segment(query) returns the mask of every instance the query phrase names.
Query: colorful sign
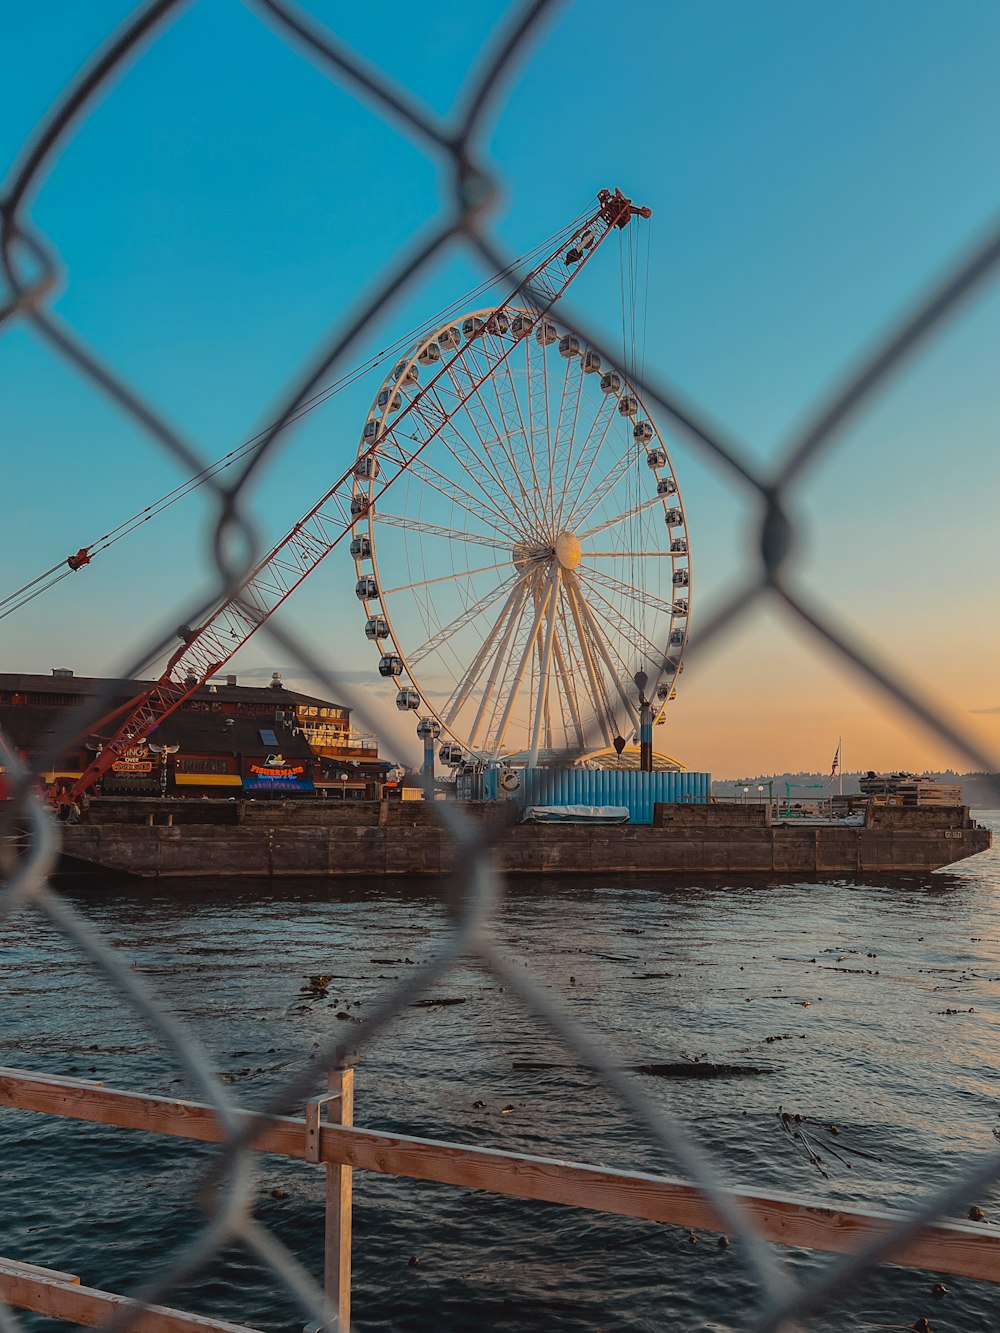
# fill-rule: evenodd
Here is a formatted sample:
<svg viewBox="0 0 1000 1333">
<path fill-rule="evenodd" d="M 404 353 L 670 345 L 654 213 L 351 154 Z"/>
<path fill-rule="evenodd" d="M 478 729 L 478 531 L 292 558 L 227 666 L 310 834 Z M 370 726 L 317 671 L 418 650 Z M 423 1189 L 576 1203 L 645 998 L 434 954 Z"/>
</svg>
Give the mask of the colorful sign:
<svg viewBox="0 0 1000 1333">
<path fill-rule="evenodd" d="M 269 779 L 297 780 L 303 776 L 305 770 L 303 765 L 281 767 L 265 765 L 250 764 L 250 770 L 253 775 Z"/>
<path fill-rule="evenodd" d="M 125 747 L 120 753 L 111 767 L 113 773 L 121 775 L 147 775 L 151 773 L 153 766 L 149 750 L 145 745 Z"/>
</svg>

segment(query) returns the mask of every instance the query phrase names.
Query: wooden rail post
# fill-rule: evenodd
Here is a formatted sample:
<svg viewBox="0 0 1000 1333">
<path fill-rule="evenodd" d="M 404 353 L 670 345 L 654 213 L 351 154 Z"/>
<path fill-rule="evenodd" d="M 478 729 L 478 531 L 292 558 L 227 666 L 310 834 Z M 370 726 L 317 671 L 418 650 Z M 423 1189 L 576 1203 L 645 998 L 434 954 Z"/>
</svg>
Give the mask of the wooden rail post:
<svg viewBox="0 0 1000 1333">
<path fill-rule="evenodd" d="M 352 1166 L 328 1163 L 326 1167 L 325 1198 L 324 1291 L 328 1305 L 336 1314 L 335 1333 L 348 1333 L 350 1325 L 352 1240 Z M 311 1099 L 306 1106 L 307 1145 L 306 1159 L 320 1162 L 320 1126 L 322 1109 L 326 1107 L 330 1123 L 353 1127 L 354 1095 L 354 1068 L 345 1067 L 328 1072 L 328 1094 Z"/>
<path fill-rule="evenodd" d="M 329 1303 L 337 1311 L 337 1333 L 348 1333 L 350 1326 L 352 1238 L 352 1167 L 332 1164 L 326 1167 L 326 1221 L 324 1286 Z M 329 1090 L 340 1094 L 329 1108 L 333 1122 L 343 1126 L 353 1126 L 354 1108 L 354 1068 L 347 1067 L 329 1072 Z"/>
</svg>

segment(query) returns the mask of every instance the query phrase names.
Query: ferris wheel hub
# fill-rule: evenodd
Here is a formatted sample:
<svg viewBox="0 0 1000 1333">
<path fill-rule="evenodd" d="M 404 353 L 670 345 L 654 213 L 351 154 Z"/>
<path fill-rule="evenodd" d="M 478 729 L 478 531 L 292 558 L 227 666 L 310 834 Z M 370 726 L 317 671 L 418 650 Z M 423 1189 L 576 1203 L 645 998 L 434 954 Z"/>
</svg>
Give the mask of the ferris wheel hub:
<svg viewBox="0 0 1000 1333">
<path fill-rule="evenodd" d="M 582 557 L 582 552 L 580 540 L 573 532 L 565 530 L 560 532 L 555 542 L 554 555 L 561 568 L 567 570 L 573 570 L 580 564 Z"/>
</svg>

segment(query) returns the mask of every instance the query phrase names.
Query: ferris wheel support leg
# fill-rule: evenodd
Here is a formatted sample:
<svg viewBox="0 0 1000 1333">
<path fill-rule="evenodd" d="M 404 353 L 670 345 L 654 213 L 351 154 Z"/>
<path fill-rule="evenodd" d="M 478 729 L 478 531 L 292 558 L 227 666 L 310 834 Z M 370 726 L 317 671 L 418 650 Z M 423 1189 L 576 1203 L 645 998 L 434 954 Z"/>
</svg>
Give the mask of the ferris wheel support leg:
<svg viewBox="0 0 1000 1333">
<path fill-rule="evenodd" d="M 609 749 L 613 744 L 613 737 L 603 703 L 603 695 L 593 657 L 589 638 L 581 612 L 574 583 L 568 575 L 565 584 L 569 603 L 582 653 L 597 717 L 605 744 Z"/>
<path fill-rule="evenodd" d="M 638 714 L 621 681 L 619 673 L 611 657 L 597 623 L 585 599 L 580 591 L 578 582 L 577 589 L 577 598 L 583 615 L 588 624 L 594 644 L 615 684 L 626 714 L 635 730 L 639 731 L 640 723 Z"/>
<path fill-rule="evenodd" d="M 490 631 L 459 686 L 443 720 L 445 726 L 449 727 L 464 705 L 470 693 L 479 680 L 482 671 L 502 631 L 513 611 L 515 604 L 523 597 L 523 585 L 519 579 L 511 591 L 495 624 Z M 468 743 L 473 743 L 474 735 Z"/>
<path fill-rule="evenodd" d="M 521 620 L 528 593 L 527 582 L 520 582 L 516 585 L 517 601 L 511 605 L 508 622 L 501 641 L 497 648 L 492 667 L 468 741 L 468 748 L 474 748 L 479 730 L 492 698 L 499 677 L 510 650 L 511 640 Z"/>
<path fill-rule="evenodd" d="M 549 682 L 555 629 L 557 602 L 560 578 L 560 568 L 556 564 L 551 578 L 548 599 L 548 620 L 544 645 L 539 670 L 539 686 L 531 739 L 529 757 L 529 767 L 537 767 L 542 720 L 547 711 Z"/>
<path fill-rule="evenodd" d="M 503 747 L 506 733 L 537 638 L 553 589 L 551 579 L 543 595 L 539 598 L 537 607 L 529 633 L 503 714 L 492 753 L 492 759 L 498 758 Z"/>
<path fill-rule="evenodd" d="M 432 789 L 434 780 L 434 747 L 435 741 L 433 735 L 428 734 L 423 737 L 423 753 L 422 776 L 425 785 L 429 784 Z"/>
<path fill-rule="evenodd" d="M 573 724 L 577 748 L 581 750 L 585 747 L 585 736 L 571 675 L 568 668 L 560 636 L 557 632 L 554 644 L 555 661 Z M 565 623 L 565 613 L 563 609 L 563 636 L 566 636 Z"/>
</svg>

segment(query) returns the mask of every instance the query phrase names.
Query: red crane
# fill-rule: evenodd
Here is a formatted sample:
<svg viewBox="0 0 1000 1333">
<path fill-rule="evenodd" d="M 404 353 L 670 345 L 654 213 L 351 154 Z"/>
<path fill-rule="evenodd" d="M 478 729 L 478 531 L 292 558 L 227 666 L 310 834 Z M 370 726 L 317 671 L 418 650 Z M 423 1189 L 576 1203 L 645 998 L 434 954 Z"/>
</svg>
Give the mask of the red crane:
<svg viewBox="0 0 1000 1333">
<path fill-rule="evenodd" d="M 222 602 L 201 625 L 178 630 L 182 642 L 157 681 L 96 724 L 95 735 L 124 714 L 123 719 L 70 790 L 74 797 L 91 790 L 111 768 L 124 749 L 146 740 L 155 729 L 236 654 L 407 469 L 438 433 L 432 433 L 417 450 L 392 452 L 392 435 L 445 375 L 459 352 L 443 357 L 435 374 L 373 439 L 371 445 L 256 566 L 233 596 Z M 543 299 L 532 302 L 544 315 L 560 297 L 613 229 L 626 227 L 633 216 L 650 217 L 650 209 L 638 207 L 618 190 L 598 193 L 598 209 L 529 273 L 496 311 L 515 304 L 520 293 L 529 290 Z M 456 406 L 466 403 L 514 349 L 498 341 L 486 344 L 485 373 L 469 382 Z M 354 479 L 375 468 L 379 487 L 370 499 L 355 493 Z M 412 361 L 397 368 L 401 380 L 415 370 Z"/>
</svg>

